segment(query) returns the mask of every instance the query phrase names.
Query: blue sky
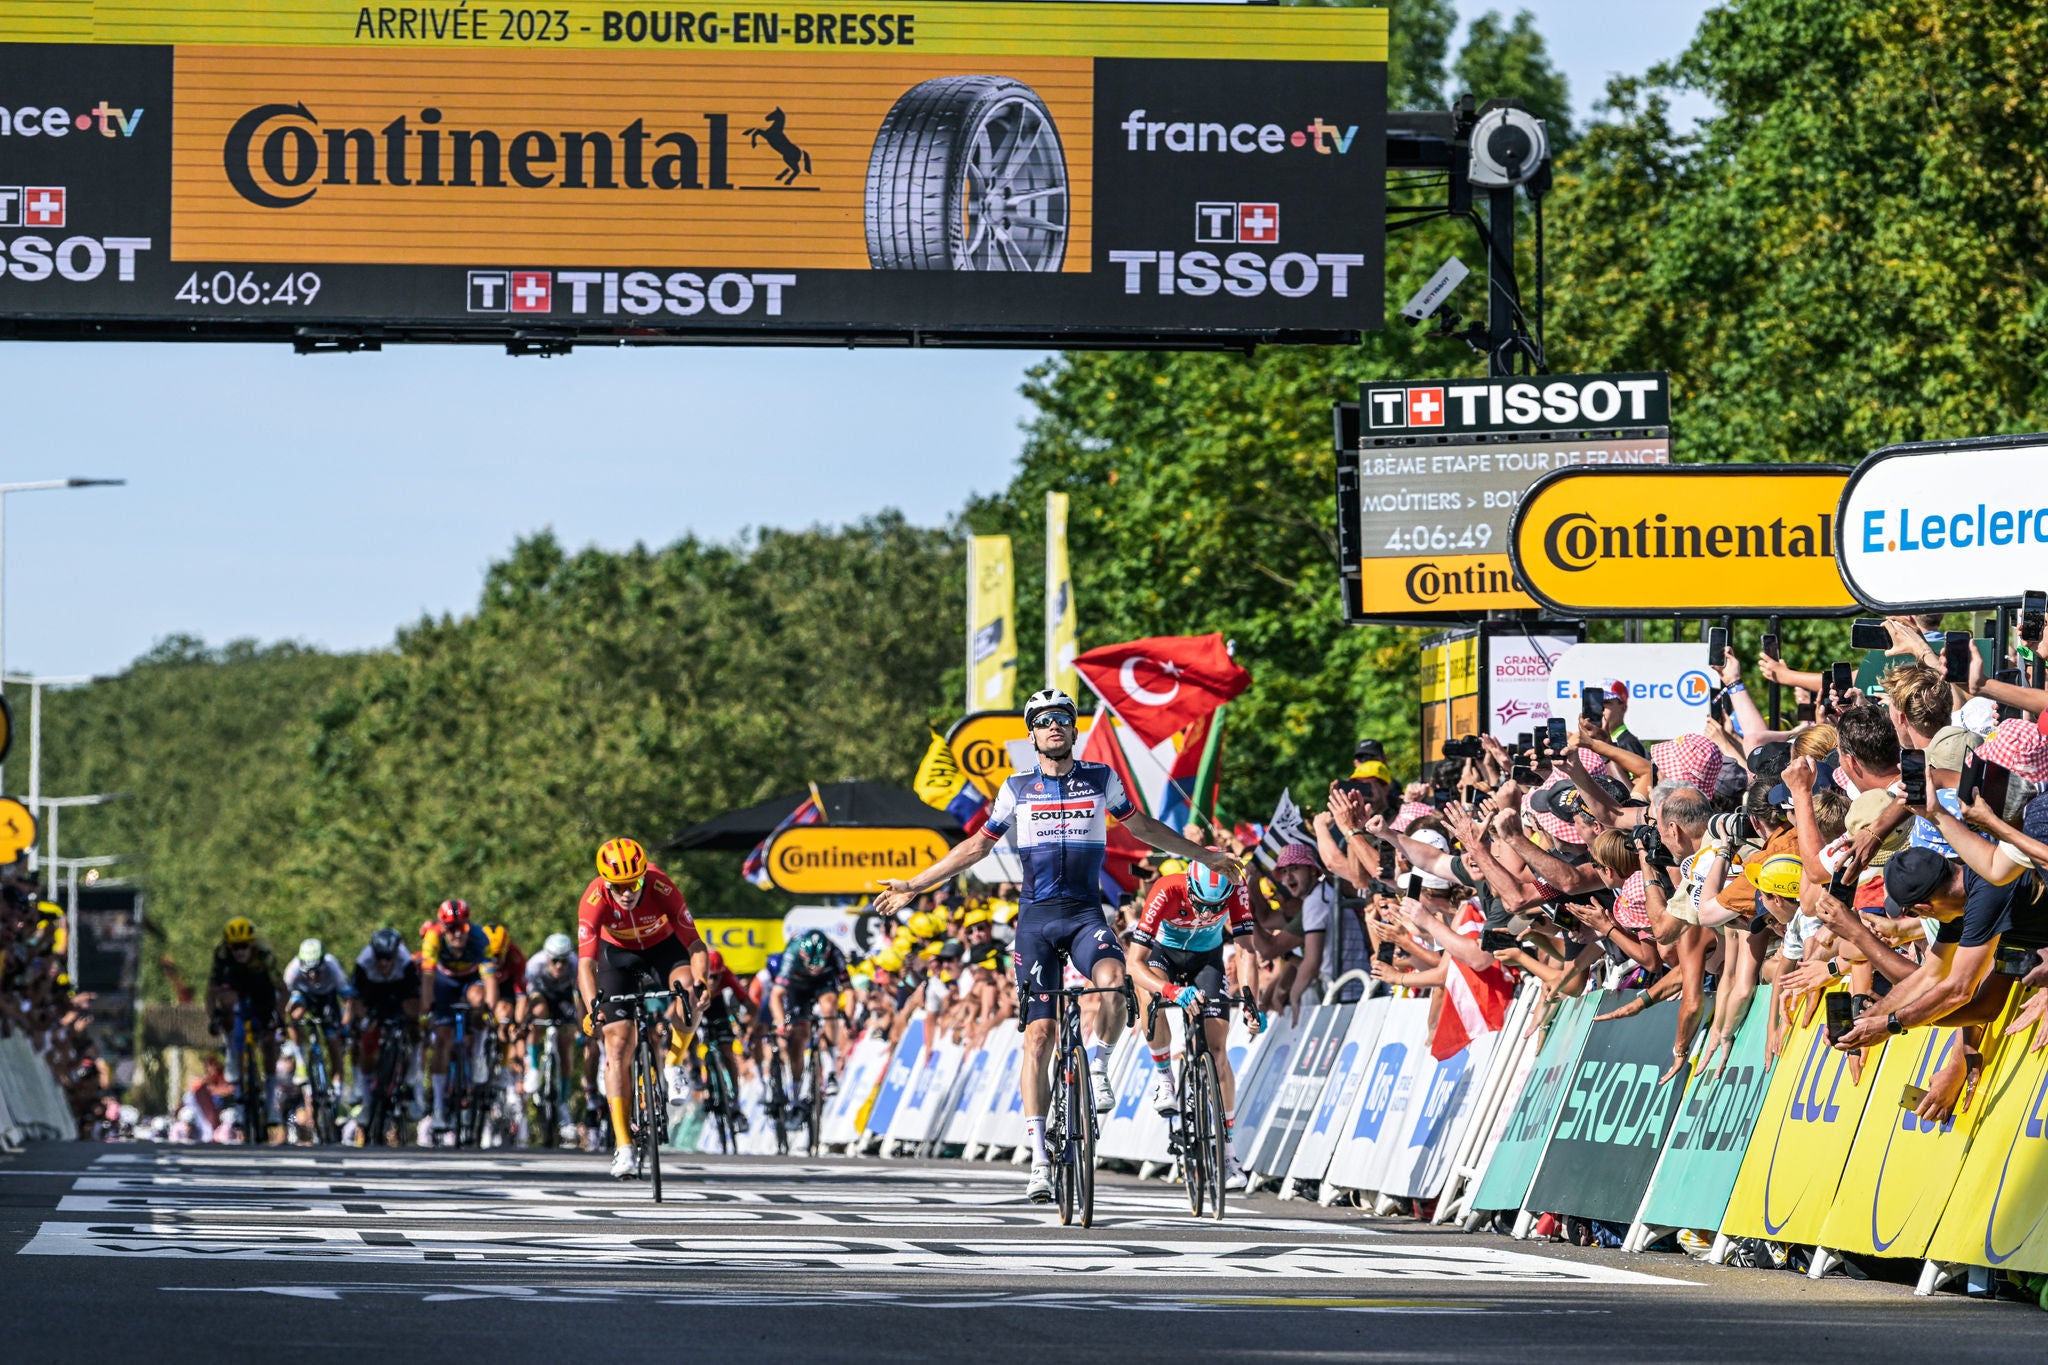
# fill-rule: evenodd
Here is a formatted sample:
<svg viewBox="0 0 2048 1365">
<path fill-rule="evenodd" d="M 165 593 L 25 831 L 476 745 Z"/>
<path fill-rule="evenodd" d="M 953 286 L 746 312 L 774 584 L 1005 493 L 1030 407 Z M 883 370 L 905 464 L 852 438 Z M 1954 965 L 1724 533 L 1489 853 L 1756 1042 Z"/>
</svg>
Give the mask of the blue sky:
<svg viewBox="0 0 2048 1365">
<path fill-rule="evenodd" d="M 299 357 L 279 346 L 11 345 L 0 349 L 8 409 L 0 480 L 88 475 L 128 478 L 128 487 L 13 495 L 6 510 L 4 629 L 6 670 L 61 674 L 115 671 L 166 634 L 301 640 L 340 650 L 379 646 L 421 613 L 464 612 L 474 603 L 483 570 L 519 536 L 550 527 L 571 547 L 666 543 L 688 533 L 725 540 L 750 527 L 841 523 L 893 506 L 921 524 L 940 524 L 972 494 L 1001 488 L 1013 468 L 1028 407 L 1017 391 L 1031 353 L 761 349 L 585 350 L 559 359 L 511 359 L 498 350 L 410 347 L 369 355 Z M 1582 116 L 1610 73 L 1639 71 L 1682 48 L 1708 4 L 1687 0 L 1632 6 L 1621 23 L 1610 0 L 1532 0 L 1523 6 L 1459 2 L 1467 20 L 1490 9 L 1534 11 Z"/>
</svg>

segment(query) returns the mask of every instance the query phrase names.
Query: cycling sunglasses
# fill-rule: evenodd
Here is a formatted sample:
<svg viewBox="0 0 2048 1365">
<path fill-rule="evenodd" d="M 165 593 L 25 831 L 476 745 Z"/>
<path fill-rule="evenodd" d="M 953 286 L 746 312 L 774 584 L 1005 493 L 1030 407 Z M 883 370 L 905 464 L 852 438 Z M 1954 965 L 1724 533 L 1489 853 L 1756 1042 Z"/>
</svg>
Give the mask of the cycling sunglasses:
<svg viewBox="0 0 2048 1365">
<path fill-rule="evenodd" d="M 644 889 L 644 876 L 629 882 L 610 882 L 609 886 L 612 892 L 619 895 L 627 895 L 638 894 Z"/>
<path fill-rule="evenodd" d="M 1035 729 L 1052 728 L 1072 728 L 1075 724 L 1075 718 L 1070 714 L 1060 711 L 1042 713 L 1033 720 L 1031 728 Z"/>
</svg>

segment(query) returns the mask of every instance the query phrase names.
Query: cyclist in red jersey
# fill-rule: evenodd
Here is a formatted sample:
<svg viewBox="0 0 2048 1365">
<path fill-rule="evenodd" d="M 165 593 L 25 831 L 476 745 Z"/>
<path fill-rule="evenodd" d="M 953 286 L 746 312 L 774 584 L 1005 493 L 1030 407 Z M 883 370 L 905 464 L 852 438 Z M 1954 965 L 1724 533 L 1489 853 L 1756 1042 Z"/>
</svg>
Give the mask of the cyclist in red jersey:
<svg viewBox="0 0 2048 1365">
<path fill-rule="evenodd" d="M 610 1173 L 617 1179 L 635 1174 L 636 1152 L 627 1125 L 628 1060 L 636 1035 L 629 1005 L 598 1005 L 599 998 L 640 991 L 649 978 L 672 990 L 685 993 L 706 977 L 708 950 L 698 934 L 682 893 L 663 872 L 647 862 L 644 850 L 635 840 L 621 838 L 608 841 L 597 853 L 598 874 L 585 889 L 578 911 L 578 986 L 586 1014 L 585 1032 L 602 1031 L 605 1087 L 617 1148 Z M 671 1026 L 685 1036 L 688 1031 L 681 995 L 670 1003 Z"/>
</svg>

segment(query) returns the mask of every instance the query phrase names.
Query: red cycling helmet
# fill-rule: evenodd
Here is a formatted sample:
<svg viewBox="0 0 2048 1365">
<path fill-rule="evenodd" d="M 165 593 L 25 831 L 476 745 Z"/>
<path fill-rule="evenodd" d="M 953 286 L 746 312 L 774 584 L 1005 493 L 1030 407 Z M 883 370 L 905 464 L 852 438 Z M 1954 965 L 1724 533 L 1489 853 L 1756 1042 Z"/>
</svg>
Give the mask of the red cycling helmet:
<svg viewBox="0 0 2048 1365">
<path fill-rule="evenodd" d="M 722 954 L 715 950 L 710 950 L 707 955 L 706 965 L 708 974 L 714 976 L 723 972 L 725 965 Z"/>
<path fill-rule="evenodd" d="M 441 903 L 437 910 L 437 919 L 442 926 L 464 925 L 468 923 L 470 916 L 470 910 L 466 902 L 460 899 L 452 898 Z"/>
</svg>

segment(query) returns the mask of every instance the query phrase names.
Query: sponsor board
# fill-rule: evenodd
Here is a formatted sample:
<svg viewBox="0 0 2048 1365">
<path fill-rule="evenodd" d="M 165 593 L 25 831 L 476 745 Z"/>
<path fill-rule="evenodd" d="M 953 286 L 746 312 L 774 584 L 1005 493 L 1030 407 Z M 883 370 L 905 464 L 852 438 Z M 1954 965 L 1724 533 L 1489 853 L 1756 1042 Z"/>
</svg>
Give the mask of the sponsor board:
<svg viewBox="0 0 2048 1365">
<path fill-rule="evenodd" d="M 283 7 L 77 0 L 52 16 L 0 14 L 0 73 L 9 161 L 0 194 L 0 316 L 112 335 L 292 336 L 299 328 L 375 328 L 377 339 L 659 340 L 735 331 L 835 338 L 1067 339 L 1343 338 L 1382 326 L 1386 19 L 1384 10 L 857 0 L 828 10 L 790 3 L 736 11 L 609 8 L 589 0 L 537 10 L 298 1 Z"/>
<path fill-rule="evenodd" d="M 1500 1033 L 1479 1035 L 1464 1049 L 1443 1060 L 1430 1059 L 1434 1067 L 1419 1077 L 1418 1087 L 1409 1104 L 1403 1144 L 1390 1155 L 1389 1166 L 1378 1184 L 1382 1195 L 1433 1200 L 1440 1192 L 1468 1121 L 1470 1108 L 1484 1084 Z"/>
<path fill-rule="evenodd" d="M 1677 614 L 1834 614 L 1855 606 L 1834 563 L 1841 490 L 1847 471 L 1841 467 L 1741 465 L 1558 471 L 1534 483 L 1513 516 L 1508 545 L 1515 572 L 1532 596 L 1559 613 L 1583 616 Z"/>
<path fill-rule="evenodd" d="M 1018 769 L 1014 766 L 1010 746 L 1023 742 L 1028 748 L 1029 736 L 1021 711 L 977 711 L 964 716 L 947 731 L 945 738 L 962 770 L 991 796 L 999 784 Z M 1094 714 L 1085 713 L 1077 717 L 1078 735 L 1085 736 L 1093 725 Z"/>
<path fill-rule="evenodd" d="M 1926 1254 L 1930 1258 L 2016 1271 L 2048 1272 L 2048 1049 L 2033 1051 L 2043 1025 L 2039 1024 L 2005 1041 L 1995 1056 L 1987 1056 L 1974 1105 L 1982 1110 L 1965 1160 Z"/>
<path fill-rule="evenodd" d="M 1289 1164 L 1286 1175 L 1295 1180 L 1322 1180 L 1343 1132 L 1342 1123 L 1351 1110 L 1357 1090 L 1362 1083 L 1375 1052 L 1374 1046 L 1393 1000 L 1384 995 L 1358 1004 L 1329 1076 L 1313 1108 L 1312 1115 Z"/>
<path fill-rule="evenodd" d="M 2048 434 L 1956 442 L 1901 445 L 1877 450 L 1852 472 L 1840 498 L 1839 571 L 1855 598 L 1873 610 L 1891 613 L 1992 606 L 2012 600 L 2024 587 L 2037 586 L 2048 558 L 2048 479 L 2042 472 L 2048 457 Z"/>
<path fill-rule="evenodd" d="M 1560 699 L 1552 682 L 1552 670 L 1561 656 L 1578 643 L 1579 633 L 1559 634 L 1557 623 L 1531 622 L 1524 628 L 1483 627 L 1480 697 L 1484 708 L 1476 729 L 1507 742 L 1519 732 L 1542 726 L 1551 716 L 1561 716 L 1570 721 L 1580 713 L 1577 693 Z"/>
<path fill-rule="evenodd" d="M 1474 1210 L 1516 1209 L 1523 1207 L 1571 1076 L 1575 1072 L 1596 1007 L 1595 999 L 1584 996 L 1562 1002 L 1550 1022 L 1530 1075 L 1506 1121 L 1471 1205 Z"/>
<path fill-rule="evenodd" d="M 768 874 L 778 889 L 793 894 L 852 895 L 880 891 L 882 880 L 907 878 L 941 858 L 951 849 L 946 840 L 931 829 L 820 825 L 793 826 L 780 832 L 769 845 L 765 861 Z"/>
<path fill-rule="evenodd" d="M 1340 450 L 1340 538 L 1357 556 L 1354 614 L 1405 619 L 1479 615 L 1495 609 L 1536 607 L 1509 556 L 1509 528 L 1516 508 L 1536 482 L 1557 472 L 1585 467 L 1664 465 L 1669 462 L 1669 387 L 1661 374 L 1547 375 L 1528 379 L 1443 379 L 1362 385 L 1356 450 Z"/>
<path fill-rule="evenodd" d="M 772 919 L 696 919 L 696 926 L 708 948 L 721 954 L 730 970 L 743 980 L 762 970 L 769 955 L 780 952 L 785 944 L 785 923 Z"/>
<path fill-rule="evenodd" d="M 1582 689 L 1590 686 L 1605 690 L 1616 682 L 1625 683 L 1629 692 L 1628 726 L 1631 732 L 1645 739 L 1664 739 L 1701 730 L 1716 682 L 1706 665 L 1707 647 L 1702 643 L 1658 644 L 1576 643 L 1555 657 L 1545 689 L 1550 715 L 1561 715 L 1570 720 L 1579 714 Z M 1530 721 L 1518 718 L 1512 726 L 1497 716 L 1492 720 L 1496 736 L 1532 728 Z"/>
<path fill-rule="evenodd" d="M 1578 1062 L 1569 1072 L 1541 1164 L 1527 1195 L 1529 1207 L 1625 1224 L 1635 1217 L 1679 1110 L 1680 1086 L 1659 1078 L 1671 1066 L 1679 1002 L 1673 998 L 1633 1016 L 1591 1023 Z M 1595 1013 L 1603 1013 L 1622 1004 L 1623 992 L 1603 992 Z"/>
<path fill-rule="evenodd" d="M 1803 1023 L 1787 1031 L 1720 1230 L 1731 1235 L 1816 1244 L 1835 1199 L 1844 1167 L 1880 1066 L 1878 1051 L 1867 1051 L 1860 1077 L 1850 1065 L 1848 1055 L 1829 1046 L 1824 1035 L 1825 1009 L 1817 1003 Z"/>
<path fill-rule="evenodd" d="M 1356 1006 L 1351 1004 L 1315 1005 L 1313 1014 L 1304 1022 L 1286 1079 L 1244 1162 L 1250 1170 L 1279 1177 L 1288 1171 L 1295 1150 L 1314 1115 L 1316 1107 L 1344 1045 Z"/>
<path fill-rule="evenodd" d="M 1411 998 L 1394 1001 L 1386 1014 L 1362 1080 L 1340 1126 L 1340 1141 L 1324 1179 L 1339 1188 L 1376 1190 L 1401 1141 L 1417 1077 L 1433 1065 L 1428 1053 L 1430 1005 L 1426 1000 Z"/>
<path fill-rule="evenodd" d="M 1723 1058 L 1717 1058 L 1713 1072 L 1694 1069 L 1638 1220 L 1659 1227 L 1716 1228 L 1721 1223 L 1767 1089 L 1771 1067 L 1765 1056 L 1771 995 L 1765 990 L 1753 996 L 1742 1023 Z"/>
</svg>

